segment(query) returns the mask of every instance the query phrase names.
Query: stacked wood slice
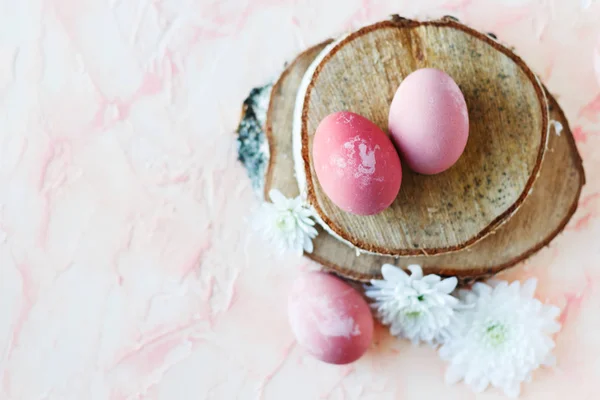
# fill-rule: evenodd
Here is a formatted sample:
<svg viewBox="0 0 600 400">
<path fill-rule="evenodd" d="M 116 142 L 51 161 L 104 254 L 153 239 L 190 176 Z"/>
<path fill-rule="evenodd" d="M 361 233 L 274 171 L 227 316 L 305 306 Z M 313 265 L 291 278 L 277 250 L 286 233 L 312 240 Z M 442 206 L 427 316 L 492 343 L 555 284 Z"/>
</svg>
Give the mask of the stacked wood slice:
<svg viewBox="0 0 600 400">
<path fill-rule="evenodd" d="M 426 273 L 457 276 L 463 280 L 484 278 L 516 264 L 548 244 L 564 227 L 575 211 L 585 178 L 582 164 L 566 119 L 558 104 L 523 61 L 491 35 L 482 34 L 449 17 L 433 21 L 415 21 L 395 16 L 388 20 L 366 27 L 333 41 L 329 40 L 305 51 L 289 64 L 272 86 L 256 89 L 245 103 L 242 122 L 239 129 L 240 157 L 248 169 L 256 188 L 265 196 L 272 189 L 279 189 L 287 198 L 302 195 L 313 210 L 321 230 L 314 242 L 314 252 L 307 255 L 331 271 L 354 280 L 365 281 L 379 277 L 381 265 L 387 263 L 398 265 L 421 264 Z M 348 110 L 365 116 L 387 131 L 388 112 L 394 93 L 404 78 L 413 71 L 427 67 L 442 69 L 455 80 L 464 94 L 470 117 L 470 135 L 465 152 L 453 167 L 439 175 L 425 176 L 404 168 L 400 193 L 390 208 L 374 216 L 359 216 L 347 213 L 335 206 L 323 192 L 315 175 L 312 160 L 312 139 L 319 121 L 332 112 Z M 262 111 L 258 94 L 266 98 Z"/>
</svg>

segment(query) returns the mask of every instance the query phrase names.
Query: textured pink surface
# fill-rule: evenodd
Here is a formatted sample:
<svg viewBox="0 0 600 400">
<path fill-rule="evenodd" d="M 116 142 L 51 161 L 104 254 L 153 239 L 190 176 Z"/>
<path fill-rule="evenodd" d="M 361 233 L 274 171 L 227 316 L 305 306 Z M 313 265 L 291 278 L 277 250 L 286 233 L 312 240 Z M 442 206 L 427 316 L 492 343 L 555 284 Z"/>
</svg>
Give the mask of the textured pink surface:
<svg viewBox="0 0 600 400">
<path fill-rule="evenodd" d="M 297 341 L 307 352 L 322 361 L 333 364 L 347 364 L 357 360 L 367 351 L 372 342 L 374 322 L 369 305 L 359 292 L 340 279 L 328 273 L 314 271 L 301 274 L 294 283 L 288 301 L 288 310 L 290 325 Z"/>
<path fill-rule="evenodd" d="M 338 207 L 347 212 L 360 215 L 371 215 L 379 213 L 391 205 L 398 194 L 402 178 L 402 169 L 399 156 L 390 139 L 376 124 L 361 115 L 346 111 L 341 111 L 329 115 L 320 122 L 315 133 L 312 150 L 315 171 L 320 185 L 325 193 Z"/>
<path fill-rule="evenodd" d="M 600 3 L 596 1 L 584 9 L 579 1 L 540 0 L 316 1 L 238 0 L 20 0 L 0 8 L 0 66 L 0 399 L 41 399 L 367 399 L 504 399 L 497 391 L 474 396 L 463 384 L 449 387 L 443 383 L 444 365 L 431 349 L 391 339 L 384 329 L 376 328 L 374 345 L 361 360 L 347 367 L 328 366 L 309 357 L 295 345 L 288 323 L 285 298 L 298 271 L 316 266 L 305 259 L 273 254 L 246 222 L 257 202 L 244 171 L 236 160 L 233 132 L 239 118 L 241 101 L 252 86 L 272 78 L 295 53 L 346 28 L 359 26 L 398 11 L 408 17 L 452 14 L 479 29 L 494 32 L 517 51 L 543 79 L 562 104 L 572 124 L 580 133 L 577 138 L 588 176 L 580 207 L 566 231 L 535 257 L 502 275 L 508 279 L 540 278 L 539 297 L 563 307 L 564 328 L 556 337 L 557 368 L 536 371 L 533 382 L 523 386 L 522 399 L 596 399 L 600 370 L 600 250 L 600 179 L 600 111 L 595 105 L 600 92 L 594 67 L 594 51 L 598 47 Z"/>
<path fill-rule="evenodd" d="M 404 79 L 393 98 L 390 108 L 388 127 L 392 139 L 407 165 L 416 172 L 423 174 L 436 174 L 446 170 L 456 163 L 464 151 L 467 142 L 469 131 L 469 118 L 467 106 L 463 94 L 454 80 L 446 72 L 432 68 L 424 68 L 413 72 Z"/>
</svg>

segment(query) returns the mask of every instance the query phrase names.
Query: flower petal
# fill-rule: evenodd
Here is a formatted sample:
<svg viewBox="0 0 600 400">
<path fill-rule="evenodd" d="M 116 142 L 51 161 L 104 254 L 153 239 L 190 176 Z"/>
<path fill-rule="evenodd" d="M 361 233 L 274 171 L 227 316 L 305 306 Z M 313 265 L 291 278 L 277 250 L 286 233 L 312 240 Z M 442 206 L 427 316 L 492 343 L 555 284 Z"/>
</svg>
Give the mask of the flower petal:
<svg viewBox="0 0 600 400">
<path fill-rule="evenodd" d="M 475 294 L 479 296 L 486 295 L 490 295 L 492 292 L 492 287 L 484 283 L 481 282 L 477 282 L 473 285 L 472 290 Z"/>
<path fill-rule="evenodd" d="M 410 276 L 400 268 L 390 264 L 383 264 L 382 269 L 383 280 L 371 280 L 371 285 L 366 287 L 365 295 L 375 300 L 375 307 L 378 317 L 382 323 L 389 326 L 392 335 L 409 339 L 414 343 L 424 342 L 432 345 L 442 343 L 450 334 L 450 324 L 454 322 L 453 316 L 460 306 L 460 302 L 455 298 L 440 290 L 438 286 L 441 282 L 441 278 L 434 275 L 423 276 L 421 266 L 413 265 L 407 267 L 412 271 Z M 442 289 L 453 290 L 456 285 L 451 278 L 448 283 L 441 285 Z"/>
<path fill-rule="evenodd" d="M 433 274 L 429 274 L 431 275 L 427 275 L 422 278 L 422 281 L 428 284 L 433 285 L 441 281 L 441 277 L 437 275 Z"/>
<path fill-rule="evenodd" d="M 303 248 L 305 252 L 310 253 L 312 253 L 314 248 L 313 245 L 313 243 L 310 237 L 306 236 L 304 238 L 304 244 Z"/>
<path fill-rule="evenodd" d="M 546 358 L 542 363 L 542 365 L 549 367 L 552 367 L 556 365 L 556 358 L 554 355 L 550 354 Z"/>
<path fill-rule="evenodd" d="M 471 385 L 472 388 L 475 393 L 480 393 L 484 391 L 489 385 L 489 381 L 486 377 L 482 377 L 477 380 Z"/>
<path fill-rule="evenodd" d="M 445 376 L 445 382 L 448 384 L 454 384 L 462 380 L 464 376 L 464 375 L 460 368 L 456 366 L 450 366 L 447 370 Z"/>
<path fill-rule="evenodd" d="M 409 277 L 402 269 L 390 264 L 384 264 L 381 269 L 382 274 L 384 279 L 390 281 L 408 281 Z"/>
<path fill-rule="evenodd" d="M 522 284 L 518 282 L 495 281 L 492 285 L 481 283 L 474 284 L 471 292 L 458 291 L 466 302 L 466 306 L 456 310 L 453 318 L 452 329 L 439 351 L 440 357 L 450 363 L 447 380 L 456 379 L 459 371 L 465 382 L 475 391 L 481 391 L 490 385 L 501 389 L 509 396 L 518 396 L 522 382 L 527 382 L 535 369 L 551 361 L 554 343 L 550 335 L 560 327 L 556 319 L 558 313 L 557 309 L 543 304 L 533 297 L 536 282 L 527 281 Z"/>
<path fill-rule="evenodd" d="M 517 382 L 511 382 L 511 384 L 504 386 L 503 389 L 506 396 L 513 398 L 518 398 L 520 393 L 520 384 Z"/>
<path fill-rule="evenodd" d="M 559 307 L 547 305 L 548 306 L 545 306 L 543 311 L 546 317 L 546 318 L 553 319 L 557 318 L 560 315 L 561 311 Z"/>
<path fill-rule="evenodd" d="M 533 298 L 533 296 L 535 292 L 537 284 L 537 279 L 533 278 L 530 278 L 523 284 L 522 291 L 521 290 L 522 295 L 529 298 Z"/>
<path fill-rule="evenodd" d="M 458 283 L 458 281 L 456 277 L 452 277 L 443 280 L 436 285 L 436 289 L 441 292 L 447 294 L 448 294 L 452 293 L 455 289 Z"/>
<path fill-rule="evenodd" d="M 279 190 L 275 189 L 271 189 L 269 192 L 269 197 L 274 204 L 282 204 L 287 201 L 287 199 Z"/>
<path fill-rule="evenodd" d="M 411 278 L 414 279 L 422 279 L 423 277 L 423 272 L 421 266 L 416 264 L 412 264 L 414 265 L 410 265 L 407 267 L 411 272 Z"/>
</svg>

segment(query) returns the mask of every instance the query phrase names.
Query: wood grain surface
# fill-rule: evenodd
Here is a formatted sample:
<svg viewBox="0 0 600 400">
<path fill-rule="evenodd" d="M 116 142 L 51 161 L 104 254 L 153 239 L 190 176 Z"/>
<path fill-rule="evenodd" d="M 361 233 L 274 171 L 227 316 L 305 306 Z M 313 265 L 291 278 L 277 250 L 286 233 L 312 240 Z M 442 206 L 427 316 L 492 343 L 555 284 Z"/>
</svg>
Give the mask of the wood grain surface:
<svg viewBox="0 0 600 400">
<path fill-rule="evenodd" d="M 317 66 L 304 97 L 301 120 L 302 152 L 308 199 L 321 219 L 335 234 L 361 249 L 379 254 L 400 255 L 440 254 L 460 250 L 479 241 L 508 219 L 525 200 L 536 178 L 543 155 L 547 137 L 547 122 L 546 103 L 541 85 L 521 59 L 494 40 L 450 19 L 438 21 L 419 22 L 397 18 L 359 29 L 334 46 Z M 335 111 L 348 110 L 366 116 L 386 131 L 389 106 L 399 84 L 410 72 L 423 67 L 439 68 L 453 77 L 465 95 L 470 117 L 470 134 L 466 149 L 459 161 L 449 171 L 433 176 L 418 175 L 404 166 L 402 187 L 398 196 L 390 208 L 375 216 L 358 216 L 343 211 L 333 204 L 321 189 L 312 165 L 312 138 L 317 126 L 324 117 Z"/>
<path fill-rule="evenodd" d="M 272 188 L 277 188 L 287 197 L 298 197 L 298 187 L 294 172 L 294 162 L 292 152 L 292 144 L 291 135 L 293 122 L 292 117 L 294 111 L 296 94 L 304 74 L 312 62 L 317 56 L 332 40 L 328 40 L 318 45 L 311 47 L 296 57 L 286 68 L 274 84 L 272 88 L 266 122 L 264 129 L 269 143 L 270 157 L 265 176 L 265 185 L 264 198 L 268 200 L 268 191 Z M 290 171 L 292 173 L 276 173 L 274 170 Z M 288 132 L 288 134 L 279 134 L 283 132 Z"/>
<path fill-rule="evenodd" d="M 453 253 L 425 256 L 403 257 L 380 256 L 364 254 L 357 256 L 355 251 L 320 228 L 320 233 L 314 242 L 315 248 L 313 254 L 306 254 L 329 270 L 347 278 L 363 281 L 379 277 L 380 268 L 383 263 L 391 263 L 404 267 L 412 263 L 420 263 L 428 273 L 459 276 L 464 280 L 484 277 L 514 265 L 548 244 L 564 227 L 576 209 L 580 193 L 585 180 L 583 168 L 566 118 L 553 97 L 548 94 L 550 109 L 550 118 L 560 122 L 564 128 L 559 136 L 555 131 L 550 132 L 546 154 L 541 166 L 539 177 L 534 184 L 531 194 L 510 220 L 471 247 Z M 267 117 L 266 131 L 271 145 L 271 160 L 267 175 L 266 191 L 276 188 L 289 197 L 296 197 L 299 193 L 295 178 L 291 152 L 293 108 L 301 78 L 311 62 L 327 43 L 323 43 L 301 54 L 287 68 L 274 86 Z"/>
</svg>

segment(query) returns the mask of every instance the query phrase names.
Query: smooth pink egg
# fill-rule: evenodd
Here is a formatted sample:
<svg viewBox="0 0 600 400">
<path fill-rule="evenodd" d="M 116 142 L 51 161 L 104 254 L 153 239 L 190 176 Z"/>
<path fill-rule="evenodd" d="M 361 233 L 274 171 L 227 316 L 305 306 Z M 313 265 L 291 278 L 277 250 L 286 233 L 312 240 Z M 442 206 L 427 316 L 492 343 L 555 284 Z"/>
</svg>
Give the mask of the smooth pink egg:
<svg viewBox="0 0 600 400">
<path fill-rule="evenodd" d="M 399 156 L 388 136 L 375 124 L 363 116 L 347 111 L 332 113 L 322 120 L 315 133 L 312 151 L 315 171 L 322 189 L 332 202 L 346 212 L 361 215 L 370 215 L 378 213 L 389 207 L 396 197 L 400 188 L 402 177 L 402 170 Z"/>
<path fill-rule="evenodd" d="M 429 68 L 418 70 L 410 74 L 403 80 L 394 97 L 390 107 L 388 126 L 390 134 L 403 159 L 413 171 L 423 174 L 435 174 L 445 171 L 457 162 L 464 150 L 468 139 L 469 129 L 468 109 L 463 95 L 460 89 L 453 79 L 446 73 L 436 69 Z"/>
<path fill-rule="evenodd" d="M 302 274 L 295 282 L 289 297 L 288 310 L 291 327 L 297 341 L 307 352 L 318 359 L 331 364 L 346 364 L 355 361 L 365 353 L 372 341 L 374 323 L 370 309 L 366 301 L 356 290 L 338 278 L 322 272 L 310 272 Z"/>
</svg>

